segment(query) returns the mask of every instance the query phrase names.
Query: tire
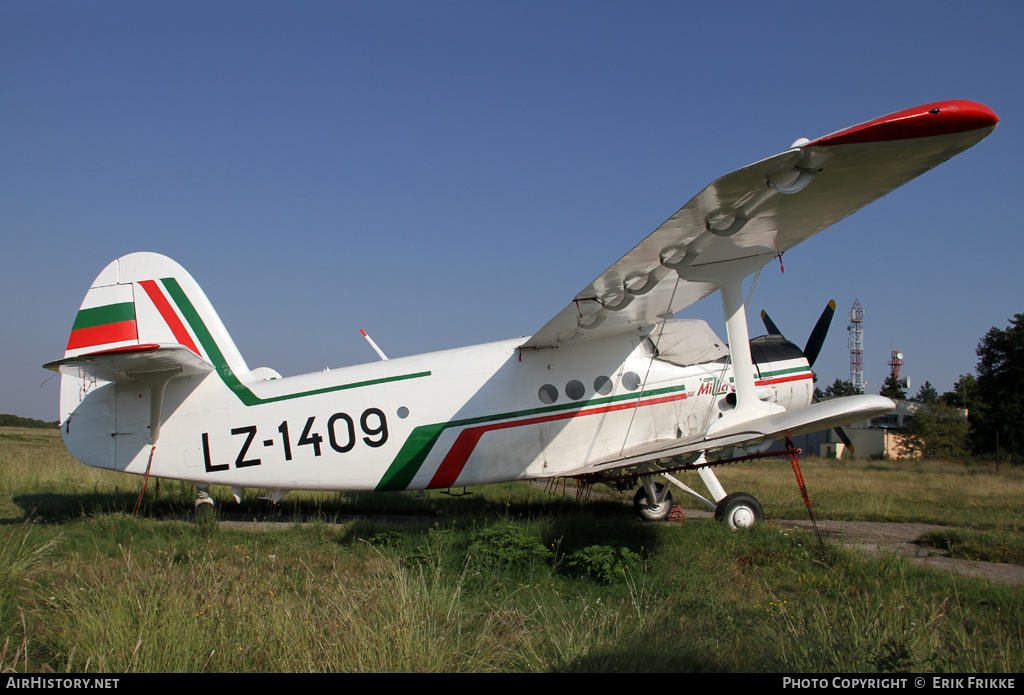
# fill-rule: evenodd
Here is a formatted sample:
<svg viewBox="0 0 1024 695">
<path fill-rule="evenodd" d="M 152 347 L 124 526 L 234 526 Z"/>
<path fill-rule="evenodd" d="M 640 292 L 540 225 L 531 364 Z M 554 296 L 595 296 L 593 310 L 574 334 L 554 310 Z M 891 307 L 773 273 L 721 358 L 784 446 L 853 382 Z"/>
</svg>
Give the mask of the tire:
<svg viewBox="0 0 1024 695">
<path fill-rule="evenodd" d="M 716 508 L 715 515 L 716 520 L 733 529 L 748 528 L 764 521 L 764 513 L 761 505 L 756 498 L 747 493 L 737 492 L 728 495 L 719 502 Z"/>
<path fill-rule="evenodd" d="M 659 505 L 652 506 L 648 504 L 648 499 L 646 490 L 642 485 L 636 493 L 634 497 L 634 508 L 636 513 L 641 519 L 649 521 L 658 521 L 663 520 L 668 517 L 672 510 L 674 505 L 672 496 L 670 492 L 667 493 L 663 502 Z M 660 497 L 665 486 L 660 483 L 655 483 L 656 494 Z"/>
<path fill-rule="evenodd" d="M 197 500 L 195 503 L 195 511 L 197 519 L 206 520 L 214 519 L 216 515 L 215 505 L 212 499 L 207 498 L 204 500 Z"/>
</svg>

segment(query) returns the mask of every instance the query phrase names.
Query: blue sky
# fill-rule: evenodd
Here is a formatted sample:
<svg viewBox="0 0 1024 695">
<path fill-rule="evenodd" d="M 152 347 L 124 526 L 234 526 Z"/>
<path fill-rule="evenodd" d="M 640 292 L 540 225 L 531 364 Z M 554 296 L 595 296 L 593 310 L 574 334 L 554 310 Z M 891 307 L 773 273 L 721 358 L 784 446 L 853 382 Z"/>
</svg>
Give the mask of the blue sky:
<svg viewBox="0 0 1024 695">
<path fill-rule="evenodd" d="M 4 0 L 0 5 L 0 287 L 1 412 L 56 420 L 59 382 L 39 365 L 62 356 L 78 306 L 93 278 L 112 259 L 131 251 L 160 251 L 181 263 L 203 287 L 251 367 L 268 366 L 288 375 L 377 359 L 358 331 L 364 328 L 390 357 L 532 334 L 599 274 L 719 175 L 786 149 L 797 137 L 815 137 L 910 106 L 943 99 L 973 99 L 991 106 L 1003 121 L 984 142 L 786 254 L 784 275 L 775 264 L 761 273 L 754 299 L 800 345 L 828 299 L 837 300 L 837 316 L 816 368 L 820 387 L 849 375 L 847 312 L 857 298 L 865 308 L 865 373 L 871 392 L 882 386 L 891 349 L 901 349 L 914 390 L 928 379 L 942 392 L 976 365 L 975 347 L 986 331 L 1024 310 L 1020 208 L 1024 51 L 1020 2 L 785 3 L 553 1 L 155 2 Z M 706 319 L 725 336 L 717 294 L 684 315 Z M 764 332 L 753 311 L 751 333 Z"/>
</svg>

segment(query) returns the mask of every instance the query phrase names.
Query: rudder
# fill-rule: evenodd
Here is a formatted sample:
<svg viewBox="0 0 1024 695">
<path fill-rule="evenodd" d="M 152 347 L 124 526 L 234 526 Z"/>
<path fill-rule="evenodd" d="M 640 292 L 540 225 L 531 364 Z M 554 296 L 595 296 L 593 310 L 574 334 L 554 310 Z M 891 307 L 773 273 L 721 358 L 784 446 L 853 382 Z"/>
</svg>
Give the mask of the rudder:
<svg viewBox="0 0 1024 695">
<path fill-rule="evenodd" d="M 62 372 L 60 415 L 65 442 L 73 456 L 90 465 L 131 470 L 148 442 L 155 442 L 159 434 L 165 386 L 172 380 L 176 385 L 172 405 L 177 405 L 210 372 L 246 374 L 247 366 L 203 291 L 189 274 L 173 260 L 155 253 L 133 253 L 111 262 L 94 280 L 75 318 L 63 358 L 45 366 Z"/>
</svg>

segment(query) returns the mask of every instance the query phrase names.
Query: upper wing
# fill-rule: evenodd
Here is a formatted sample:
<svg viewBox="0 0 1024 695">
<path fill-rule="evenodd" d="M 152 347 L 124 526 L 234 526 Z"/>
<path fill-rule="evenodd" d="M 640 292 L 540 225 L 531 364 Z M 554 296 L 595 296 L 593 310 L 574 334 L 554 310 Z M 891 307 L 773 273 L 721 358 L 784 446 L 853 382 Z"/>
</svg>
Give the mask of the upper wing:
<svg viewBox="0 0 1024 695">
<path fill-rule="evenodd" d="M 981 103 L 960 100 L 928 104 L 885 116 L 809 142 L 798 141 L 791 149 L 728 174 L 711 184 L 575 297 L 571 303 L 522 345 L 528 348 L 552 347 L 628 331 L 648 332 L 653 326 L 716 290 L 716 265 L 749 258 L 751 272 L 813 235 L 980 141 L 994 129 L 999 117 Z"/>
</svg>

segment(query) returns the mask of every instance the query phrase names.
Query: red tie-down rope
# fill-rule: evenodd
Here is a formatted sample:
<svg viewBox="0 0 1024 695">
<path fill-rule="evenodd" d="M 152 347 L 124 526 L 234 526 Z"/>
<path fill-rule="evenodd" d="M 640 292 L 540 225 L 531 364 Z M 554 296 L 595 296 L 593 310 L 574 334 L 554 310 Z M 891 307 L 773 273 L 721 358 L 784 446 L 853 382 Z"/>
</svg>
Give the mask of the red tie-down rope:
<svg viewBox="0 0 1024 695">
<path fill-rule="evenodd" d="M 140 507 L 147 488 L 153 456 L 155 451 L 155 443 L 151 445 L 151 450 L 145 474 L 144 481 L 134 512 L 134 516 L 137 517 L 139 512 Z"/>
<path fill-rule="evenodd" d="M 785 444 L 789 452 L 789 458 L 792 466 L 814 529 L 822 554 L 822 560 L 826 561 L 825 549 L 822 537 L 817 526 L 811 503 L 799 463 L 798 457 L 800 450 L 795 448 L 790 439 L 787 436 Z"/>
</svg>

